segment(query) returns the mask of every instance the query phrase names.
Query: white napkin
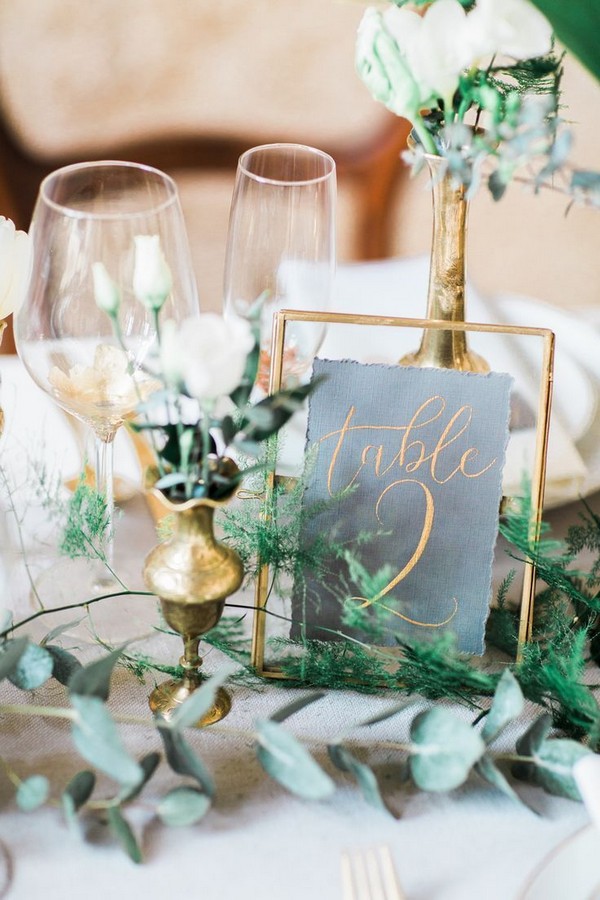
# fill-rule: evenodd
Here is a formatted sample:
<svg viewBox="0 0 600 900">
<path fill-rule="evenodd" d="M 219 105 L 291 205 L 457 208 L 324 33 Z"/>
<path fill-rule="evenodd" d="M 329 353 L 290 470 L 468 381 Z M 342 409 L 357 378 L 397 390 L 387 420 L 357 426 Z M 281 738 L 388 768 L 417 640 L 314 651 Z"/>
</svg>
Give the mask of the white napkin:
<svg viewBox="0 0 600 900">
<path fill-rule="evenodd" d="M 580 437 L 594 411 L 596 399 L 591 380 L 562 345 L 560 332 L 557 336 L 556 369 L 546 482 L 546 506 L 552 506 L 575 498 L 583 486 L 587 473 L 587 467 L 572 436 Z M 406 259 L 339 265 L 336 277 L 333 308 L 336 312 L 417 318 L 425 317 L 429 262 L 427 256 Z M 363 331 L 357 327 L 340 331 L 330 330 L 320 355 L 353 355 L 365 361 L 390 362 L 419 345 L 420 334 L 417 329 L 378 329 L 371 348 L 367 345 Z M 493 368 L 507 371 L 514 376 L 518 390 L 532 410 L 537 411 L 540 363 L 530 358 L 526 338 L 517 344 L 511 336 L 476 335 L 478 351 L 486 358 L 493 355 Z M 535 429 L 512 432 L 506 461 L 504 492 L 509 496 L 519 492 L 524 470 L 531 472 L 535 451 Z M 468 284 L 466 310 L 468 321 L 513 324 L 514 303 L 504 316 L 501 299 L 487 300 Z M 542 313 L 536 309 L 531 322 L 527 322 L 528 308 L 525 302 L 520 307 L 518 324 L 544 326 Z M 563 423 L 557 410 L 562 410 L 569 422 Z M 600 357 L 600 335 L 597 350 Z"/>
</svg>

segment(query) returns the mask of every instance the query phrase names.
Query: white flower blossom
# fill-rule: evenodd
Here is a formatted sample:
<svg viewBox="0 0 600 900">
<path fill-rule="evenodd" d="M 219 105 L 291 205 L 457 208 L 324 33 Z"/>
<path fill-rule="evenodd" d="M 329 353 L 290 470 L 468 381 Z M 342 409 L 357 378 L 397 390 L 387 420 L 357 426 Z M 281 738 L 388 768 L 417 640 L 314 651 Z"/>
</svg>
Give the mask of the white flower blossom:
<svg viewBox="0 0 600 900">
<path fill-rule="evenodd" d="M 471 61 L 467 36 L 467 16 L 463 7 L 457 0 L 438 0 L 427 11 L 423 19 L 414 56 L 409 55 L 409 60 L 419 80 L 428 86 L 432 94 L 450 101 L 457 87 L 461 72 L 469 66 Z"/>
<path fill-rule="evenodd" d="M 544 55 L 550 51 L 552 44 L 552 27 L 542 13 L 527 0 L 479 0 L 468 17 L 468 36 L 471 46 L 471 54 L 474 62 L 490 55 L 497 54 L 511 57 L 516 60 L 523 60 Z"/>
<path fill-rule="evenodd" d="M 149 310 L 158 311 L 162 308 L 172 288 L 172 277 L 171 272 L 160 247 L 160 239 L 158 235 L 135 235 L 135 260 L 133 282 L 133 287 L 135 295 Z"/>
<path fill-rule="evenodd" d="M 120 292 L 116 284 L 110 277 L 103 263 L 97 262 L 92 265 L 92 271 L 95 301 L 98 307 L 110 316 L 114 316 L 118 311 L 121 300 Z"/>
<path fill-rule="evenodd" d="M 165 322 L 161 337 L 161 362 L 163 374 L 170 385 L 184 385 L 188 393 L 201 402 L 211 402 L 220 397 L 229 395 L 241 382 L 247 358 L 255 343 L 250 324 L 244 319 L 234 317 L 226 319 L 212 312 L 185 320 L 177 330 L 173 322 Z"/>
<path fill-rule="evenodd" d="M 355 61 L 358 73 L 371 92 L 375 99 L 383 103 L 394 113 L 412 120 L 417 116 L 422 97 L 419 86 L 410 72 L 400 46 L 390 31 L 381 13 L 372 7 L 365 11 L 358 30 Z M 397 9 L 398 14 L 406 11 Z M 415 14 L 407 13 L 409 17 Z"/>
<path fill-rule="evenodd" d="M 13 222 L 9 219 L 0 216 L 0 319 L 4 319 L 11 313 L 17 312 L 23 302 L 29 283 L 31 273 L 32 255 L 31 241 L 27 233 L 23 231 L 17 231 Z"/>
</svg>

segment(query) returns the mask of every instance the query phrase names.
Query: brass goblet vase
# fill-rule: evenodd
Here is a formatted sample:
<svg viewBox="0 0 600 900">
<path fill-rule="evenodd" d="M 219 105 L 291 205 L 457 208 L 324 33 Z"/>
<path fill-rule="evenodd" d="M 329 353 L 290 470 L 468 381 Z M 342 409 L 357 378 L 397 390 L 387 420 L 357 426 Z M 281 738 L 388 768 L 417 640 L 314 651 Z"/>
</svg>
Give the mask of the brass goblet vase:
<svg viewBox="0 0 600 900">
<path fill-rule="evenodd" d="M 431 175 L 433 222 L 426 319 L 458 323 L 465 322 L 465 268 L 468 204 L 467 193 L 464 186 L 455 184 L 451 174 L 443 169 L 445 161 L 441 157 L 430 154 L 424 154 Z M 468 347 L 466 333 L 461 330 L 428 329 L 424 333 L 419 348 L 401 358 L 399 362 L 403 365 L 422 367 L 446 368 L 486 374 L 490 368 L 487 361 Z M 415 140 L 411 137 L 408 142 L 411 147 L 415 147 Z"/>
<path fill-rule="evenodd" d="M 182 679 L 172 679 L 157 686 L 149 697 L 150 710 L 167 718 L 202 683 L 201 666 L 202 660 L 198 653 L 200 638 L 215 626 L 221 618 L 226 598 L 241 586 L 244 573 L 242 561 L 236 552 L 216 539 L 213 522 L 215 510 L 229 502 L 235 490 L 217 500 L 202 498 L 175 503 L 154 487 L 151 491 L 174 517 L 174 530 L 171 536 L 152 550 L 146 559 L 143 571 L 145 585 L 159 598 L 165 622 L 183 638 L 184 652 L 180 662 L 184 672 Z M 220 721 L 231 709 L 231 697 L 222 687 L 211 710 L 196 724 L 200 727 Z M 219 470 L 230 478 L 239 471 L 231 459 L 222 459 Z"/>
</svg>

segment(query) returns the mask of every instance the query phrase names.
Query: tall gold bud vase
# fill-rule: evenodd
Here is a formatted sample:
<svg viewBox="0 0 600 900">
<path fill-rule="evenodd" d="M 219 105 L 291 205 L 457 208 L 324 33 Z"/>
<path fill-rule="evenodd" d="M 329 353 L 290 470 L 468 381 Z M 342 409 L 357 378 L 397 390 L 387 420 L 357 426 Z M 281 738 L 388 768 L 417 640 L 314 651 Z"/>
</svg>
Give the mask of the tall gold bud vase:
<svg viewBox="0 0 600 900">
<path fill-rule="evenodd" d="M 217 624 L 221 617 L 226 598 L 240 588 L 244 573 L 241 559 L 235 551 L 217 540 L 214 533 L 213 520 L 215 510 L 229 501 L 233 492 L 218 500 L 194 499 L 183 502 L 172 502 L 160 491 L 153 489 L 154 494 L 174 517 L 174 530 L 172 536 L 152 550 L 144 562 L 143 577 L 148 589 L 159 597 L 165 622 L 183 638 L 184 652 L 180 662 L 184 671 L 183 678 L 169 680 L 159 685 L 152 693 L 149 700 L 151 710 L 168 718 L 172 713 L 202 683 L 198 651 L 200 638 Z M 197 725 L 202 726 L 219 721 L 229 712 L 231 705 L 230 695 L 221 687 L 213 707 Z M 237 471 L 237 466 L 230 460 L 221 460 L 230 477 Z"/>
<path fill-rule="evenodd" d="M 445 160 L 438 156 L 425 155 L 432 181 L 433 226 L 426 319 L 465 323 L 465 259 L 467 228 L 468 204 L 463 186 L 457 187 L 448 173 L 440 173 Z M 489 366 L 483 358 L 468 348 L 465 331 L 429 329 L 424 332 L 419 349 L 403 357 L 399 362 L 404 365 L 445 368 L 484 373 L 489 371 Z"/>
</svg>

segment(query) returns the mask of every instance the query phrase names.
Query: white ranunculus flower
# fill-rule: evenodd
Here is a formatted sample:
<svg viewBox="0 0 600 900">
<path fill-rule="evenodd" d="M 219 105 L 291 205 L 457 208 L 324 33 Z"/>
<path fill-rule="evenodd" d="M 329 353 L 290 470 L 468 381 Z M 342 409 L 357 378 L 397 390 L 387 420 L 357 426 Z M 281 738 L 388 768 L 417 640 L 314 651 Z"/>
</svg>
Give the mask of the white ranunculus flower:
<svg viewBox="0 0 600 900">
<path fill-rule="evenodd" d="M 172 275 L 160 246 L 160 239 L 158 235 L 135 235 L 135 260 L 133 280 L 133 287 L 135 295 L 148 309 L 158 311 L 162 308 L 172 288 Z"/>
<path fill-rule="evenodd" d="M 381 102 L 397 115 L 413 120 L 418 114 L 421 97 L 420 89 L 408 68 L 405 58 L 400 47 L 388 27 L 386 20 L 379 11 L 369 7 L 365 12 L 358 29 L 355 62 L 358 73 L 375 99 Z M 396 9 L 397 14 L 406 11 Z M 415 14 L 407 13 L 409 17 Z"/>
<path fill-rule="evenodd" d="M 214 313 L 206 313 L 196 317 L 185 320 L 176 332 L 172 324 L 165 323 L 161 338 L 161 360 L 165 376 L 171 384 L 183 383 L 189 394 L 201 402 L 212 401 L 232 393 L 242 380 L 247 357 L 255 344 L 250 324 L 244 319 L 233 317 L 226 319 Z"/>
<path fill-rule="evenodd" d="M 549 52 L 552 45 L 552 27 L 542 13 L 527 0 L 478 0 L 474 9 L 467 17 L 469 38 L 473 62 L 494 54 L 499 54 L 521 60 L 541 56 Z"/>
<path fill-rule="evenodd" d="M 4 319 L 11 313 L 17 312 L 23 302 L 28 286 L 31 273 L 32 255 L 31 241 L 26 232 L 16 230 L 13 222 L 9 219 L 0 216 L 0 319 Z"/>
<path fill-rule="evenodd" d="M 103 263 L 97 262 L 92 265 L 92 271 L 95 301 L 98 307 L 109 315 L 114 316 L 118 311 L 121 300 L 119 289 L 115 283 L 110 277 Z"/>
</svg>

